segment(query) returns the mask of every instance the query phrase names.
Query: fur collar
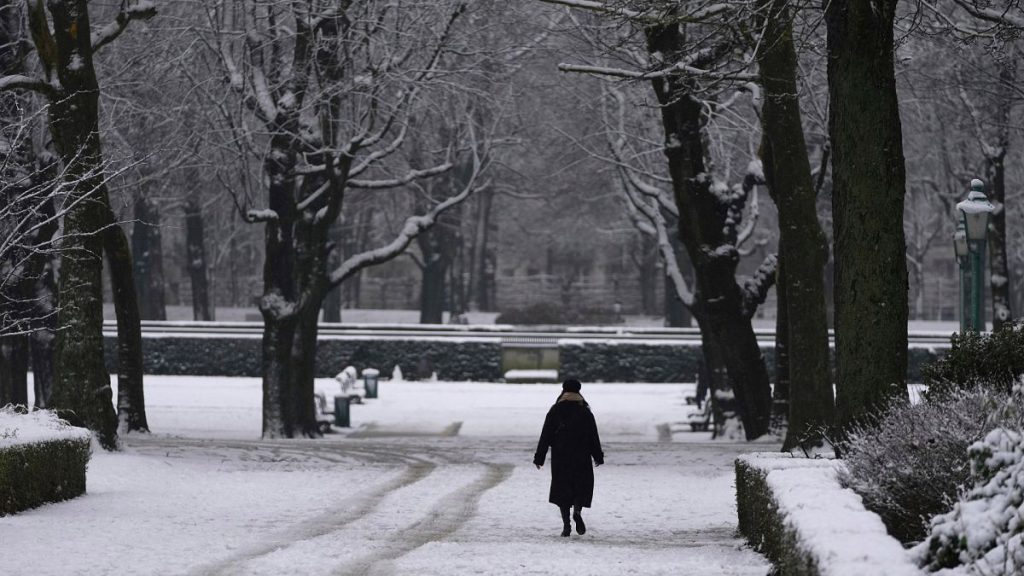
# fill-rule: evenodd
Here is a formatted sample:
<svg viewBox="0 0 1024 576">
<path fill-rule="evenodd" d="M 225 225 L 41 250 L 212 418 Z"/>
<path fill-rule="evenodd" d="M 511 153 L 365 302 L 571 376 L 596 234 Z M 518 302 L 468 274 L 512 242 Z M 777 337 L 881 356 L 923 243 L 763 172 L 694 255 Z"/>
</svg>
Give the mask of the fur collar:
<svg viewBox="0 0 1024 576">
<path fill-rule="evenodd" d="M 577 402 L 586 403 L 585 399 L 583 398 L 581 394 L 573 392 L 563 392 L 559 398 L 558 398 L 557 402 Z"/>
</svg>

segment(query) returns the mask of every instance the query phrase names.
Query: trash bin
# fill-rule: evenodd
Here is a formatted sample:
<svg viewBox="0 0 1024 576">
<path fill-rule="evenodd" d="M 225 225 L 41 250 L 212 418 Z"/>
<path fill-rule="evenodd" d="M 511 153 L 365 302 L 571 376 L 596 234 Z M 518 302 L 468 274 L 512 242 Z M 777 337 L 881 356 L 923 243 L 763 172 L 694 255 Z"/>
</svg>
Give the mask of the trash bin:
<svg viewBox="0 0 1024 576">
<path fill-rule="evenodd" d="M 365 397 L 369 399 L 376 399 L 378 396 L 379 371 L 375 369 L 369 368 L 362 371 L 362 375 L 364 380 Z"/>
<path fill-rule="evenodd" d="M 350 427 L 350 403 L 349 405 L 350 398 L 347 396 L 335 396 L 334 399 L 335 408 L 334 417 L 334 424 L 339 427 Z"/>
</svg>

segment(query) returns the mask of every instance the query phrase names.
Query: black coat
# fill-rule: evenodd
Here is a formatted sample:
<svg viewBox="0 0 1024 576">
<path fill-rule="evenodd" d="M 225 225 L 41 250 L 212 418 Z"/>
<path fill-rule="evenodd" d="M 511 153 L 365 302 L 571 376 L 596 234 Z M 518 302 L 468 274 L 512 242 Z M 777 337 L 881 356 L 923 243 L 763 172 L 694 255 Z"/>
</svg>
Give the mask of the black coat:
<svg viewBox="0 0 1024 576">
<path fill-rule="evenodd" d="M 549 446 L 551 450 L 551 469 L 552 479 L 548 501 L 561 507 L 570 506 L 591 507 L 594 484 L 593 463 L 603 465 L 604 457 L 594 417 L 585 401 L 563 401 L 555 403 L 547 414 L 534 459 L 535 465 L 543 465 Z"/>
</svg>

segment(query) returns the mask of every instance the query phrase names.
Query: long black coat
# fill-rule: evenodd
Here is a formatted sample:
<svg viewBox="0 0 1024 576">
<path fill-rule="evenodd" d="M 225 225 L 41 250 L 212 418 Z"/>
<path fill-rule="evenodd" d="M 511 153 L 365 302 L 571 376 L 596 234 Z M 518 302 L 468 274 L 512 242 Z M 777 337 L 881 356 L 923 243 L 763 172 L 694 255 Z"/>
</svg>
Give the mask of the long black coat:
<svg viewBox="0 0 1024 576">
<path fill-rule="evenodd" d="M 555 403 L 547 414 L 533 463 L 539 466 L 543 465 L 549 446 L 551 450 L 551 469 L 552 479 L 548 501 L 561 507 L 570 506 L 591 507 L 594 484 L 593 462 L 599 465 L 603 464 L 604 458 L 594 416 L 585 402 L 561 400 Z"/>
</svg>

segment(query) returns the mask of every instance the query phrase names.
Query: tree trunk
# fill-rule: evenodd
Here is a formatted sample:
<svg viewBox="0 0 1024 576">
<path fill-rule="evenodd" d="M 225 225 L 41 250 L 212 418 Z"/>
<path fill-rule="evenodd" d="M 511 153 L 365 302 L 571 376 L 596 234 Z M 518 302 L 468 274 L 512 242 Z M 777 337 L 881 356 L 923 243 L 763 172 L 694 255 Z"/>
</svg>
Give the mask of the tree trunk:
<svg viewBox="0 0 1024 576">
<path fill-rule="evenodd" d="M 317 319 L 321 305 L 321 296 L 311 295 L 307 300 L 315 303 L 308 306 L 306 310 L 300 312 L 291 351 L 291 370 L 293 399 L 291 404 L 295 407 L 296 423 L 294 433 L 301 433 L 304 437 L 313 438 L 321 436 L 317 422 L 314 400 L 314 391 L 318 324 Z"/>
<path fill-rule="evenodd" d="M 117 416 L 112 403 L 110 384 L 103 353 L 102 267 L 103 243 L 100 230 L 109 223 L 109 205 L 98 126 L 98 103 L 99 89 L 93 65 L 87 0 L 68 0 L 47 3 L 53 19 L 53 35 L 56 46 L 55 64 L 63 92 L 51 99 L 50 126 L 54 143 L 65 165 L 63 176 L 68 205 L 75 206 L 65 215 L 60 280 L 60 303 L 53 404 L 75 423 L 84 425 L 96 433 L 103 448 L 117 449 Z"/>
<path fill-rule="evenodd" d="M 140 316 L 144 320 L 166 320 L 166 313 L 159 209 L 153 201 L 140 196 L 135 202 L 134 217 L 131 240 L 131 250 L 134 261 L 134 278 Z"/>
<path fill-rule="evenodd" d="M 1007 251 L 1006 216 L 1005 204 L 1006 198 L 1005 171 L 1005 160 L 1009 145 L 1010 108 L 1013 102 L 1014 71 L 1017 61 L 1001 64 L 998 109 L 999 120 L 997 148 L 994 154 L 987 154 L 987 165 L 990 183 L 989 200 L 996 207 L 989 219 L 990 287 L 992 300 L 993 330 L 998 330 L 1012 319 L 1010 280 Z"/>
<path fill-rule="evenodd" d="M 658 264 L 659 258 L 656 239 L 646 234 L 641 234 L 638 246 L 640 252 L 637 262 L 638 283 L 640 290 L 642 314 L 650 316 L 657 314 L 656 291 L 656 284 L 658 280 Z"/>
<path fill-rule="evenodd" d="M 445 300 L 446 276 L 446 264 L 440 256 L 440 252 L 435 252 L 428 255 L 424 253 L 425 265 L 422 269 L 422 275 L 420 299 L 420 324 L 443 324 L 443 312 Z M 420 237 L 430 235 L 433 231 L 421 233 Z"/>
<path fill-rule="evenodd" d="M 491 211 L 493 203 L 493 191 L 489 188 L 480 192 L 478 196 L 478 208 L 474 246 L 473 278 L 472 282 L 475 288 L 474 295 L 477 309 L 483 311 L 493 310 L 496 306 L 493 296 L 494 274 L 493 249 L 490 245 L 491 227 Z"/>
<path fill-rule="evenodd" d="M 893 24 L 896 0 L 834 0 L 826 5 L 830 127 L 832 150 L 835 271 L 835 314 L 838 423 L 844 427 L 881 409 L 892 400 L 906 400 L 908 287 L 904 230 L 905 169 L 894 70 Z"/>
<path fill-rule="evenodd" d="M 27 377 L 29 361 L 29 339 L 27 334 L 14 334 L 0 337 L 0 407 L 10 404 L 28 406 L 28 391 Z"/>
<path fill-rule="evenodd" d="M 295 317 L 288 316 L 277 318 L 273 307 L 260 307 L 264 320 L 262 347 L 262 380 L 263 400 L 262 437 L 266 439 L 279 438 L 289 438 L 293 436 L 295 416 L 291 383 L 291 351 L 296 329 Z"/>
<path fill-rule="evenodd" d="M 31 361 L 36 408 L 47 408 L 51 406 L 54 382 L 54 369 L 58 303 L 57 294 L 57 273 L 60 263 L 60 257 L 55 253 L 36 255 L 41 258 L 41 264 L 34 276 L 33 295 L 34 311 L 33 316 L 33 331 L 29 334 Z M 47 225 L 40 227 L 38 241 L 42 243 L 51 242 L 58 230 L 58 223 L 54 220 Z M 50 219 L 56 214 L 52 200 L 44 204 L 41 218 Z M 46 185 L 50 185 L 57 173 L 43 172 L 40 177 L 47 179 Z"/>
<path fill-rule="evenodd" d="M 674 282 L 667 273 L 664 279 L 664 293 L 665 327 L 691 327 L 694 319 L 691 312 L 679 297 Z M 689 283 L 693 283 L 693 270 L 688 257 L 681 246 L 677 226 L 673 225 L 668 231 L 670 239 L 682 277 Z"/>
<path fill-rule="evenodd" d="M 784 261 L 779 264 L 777 272 L 776 292 L 777 300 L 777 308 L 774 357 L 775 361 L 775 383 L 773 391 L 773 416 L 779 421 L 788 423 L 789 415 L 790 389 L 789 318 L 788 313 L 787 280 L 785 274 L 786 265 Z"/>
<path fill-rule="evenodd" d="M 785 292 L 789 364 L 789 422 L 782 450 L 787 451 L 804 442 L 820 443 L 821 436 L 834 422 L 834 409 L 823 273 L 827 254 L 826 240 L 817 217 L 816 196 L 801 120 L 797 86 L 797 59 L 792 38 L 791 14 L 786 0 L 761 0 L 767 19 L 758 60 L 764 96 L 762 111 L 764 168 L 771 195 L 778 208 L 781 258 L 786 286 L 777 288 Z"/>
<path fill-rule="evenodd" d="M 694 98 L 687 80 L 673 77 L 658 77 L 651 80 L 660 105 L 668 165 L 680 219 L 680 235 L 694 268 L 700 310 L 694 313 L 702 319 L 700 327 L 711 331 L 712 341 L 730 343 L 721 347 L 722 362 L 727 366 L 747 439 L 752 440 L 770 431 L 771 395 L 768 373 L 749 318 L 746 314 L 744 295 L 734 276 L 740 258 L 735 245 L 735 228 L 726 223 L 726 216 L 737 206 L 723 206 L 721 198 L 710 190 L 710 179 L 701 177 L 705 172 L 702 132 L 704 122 L 701 102 Z M 685 45 L 679 25 L 653 26 L 647 30 L 648 52 L 661 54 L 668 61 L 683 58 L 682 49 Z"/>
<path fill-rule="evenodd" d="M 328 291 L 323 304 L 323 322 L 339 323 L 343 320 L 341 312 L 342 306 L 342 297 L 343 287 L 339 286 Z"/>
<path fill-rule="evenodd" d="M 117 410 L 120 433 L 149 432 L 144 400 L 143 377 L 144 371 L 140 315 L 135 290 L 136 283 L 133 277 L 132 257 L 127 237 L 120 225 L 115 222 L 111 211 L 109 224 L 103 232 L 104 244 L 110 271 L 112 291 L 117 322 L 118 389 Z"/>
<path fill-rule="evenodd" d="M 198 321 L 213 321 L 215 317 L 215 310 L 211 305 L 208 286 L 203 219 L 199 196 L 193 193 L 189 195 L 184 206 L 186 226 L 186 266 L 191 281 L 193 310 L 194 319 Z"/>
<path fill-rule="evenodd" d="M 30 350 L 35 400 L 34 404 L 37 409 L 50 408 L 52 400 L 54 377 L 54 359 L 56 334 L 54 329 L 57 322 L 53 321 L 53 326 L 41 327 L 33 332 L 30 337 Z"/>
</svg>

